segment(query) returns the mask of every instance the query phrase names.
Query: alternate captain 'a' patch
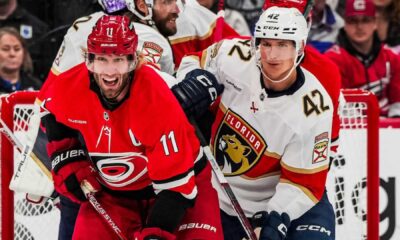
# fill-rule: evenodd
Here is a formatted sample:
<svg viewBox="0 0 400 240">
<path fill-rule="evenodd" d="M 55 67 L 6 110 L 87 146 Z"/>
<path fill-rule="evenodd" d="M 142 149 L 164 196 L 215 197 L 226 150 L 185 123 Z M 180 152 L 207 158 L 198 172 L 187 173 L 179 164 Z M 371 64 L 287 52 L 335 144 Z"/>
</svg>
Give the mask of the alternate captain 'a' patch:
<svg viewBox="0 0 400 240">
<path fill-rule="evenodd" d="M 143 47 L 142 52 L 143 55 L 146 60 L 151 62 L 155 64 L 158 64 L 162 55 L 164 49 L 157 44 L 152 42 L 147 42 L 147 41 L 143 43 Z"/>
<path fill-rule="evenodd" d="M 247 122 L 238 115 L 229 109 L 228 109 L 223 120 L 220 125 L 216 135 L 213 148 L 216 158 L 221 169 L 225 176 L 233 176 L 240 175 L 248 171 L 256 164 L 263 154 L 267 146 L 267 144 L 257 131 L 250 126 Z"/>
<path fill-rule="evenodd" d="M 313 151 L 313 158 L 312 162 L 313 164 L 321 162 L 327 160 L 328 148 L 329 144 L 329 134 L 328 132 L 324 132 L 315 137 L 315 143 Z"/>
</svg>

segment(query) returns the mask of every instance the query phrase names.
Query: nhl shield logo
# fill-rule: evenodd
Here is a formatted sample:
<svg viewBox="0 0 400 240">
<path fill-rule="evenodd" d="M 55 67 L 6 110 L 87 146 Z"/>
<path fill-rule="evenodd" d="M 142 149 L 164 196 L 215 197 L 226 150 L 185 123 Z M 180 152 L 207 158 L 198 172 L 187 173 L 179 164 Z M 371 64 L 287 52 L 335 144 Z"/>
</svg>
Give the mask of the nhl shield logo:
<svg viewBox="0 0 400 240">
<path fill-rule="evenodd" d="M 214 140 L 213 148 L 216 158 L 221 169 L 225 176 L 234 176 L 243 174 L 251 169 L 258 161 L 263 154 L 267 146 L 263 138 L 243 119 L 238 115 L 229 109 L 225 114 L 224 118 L 220 125 Z"/>
</svg>

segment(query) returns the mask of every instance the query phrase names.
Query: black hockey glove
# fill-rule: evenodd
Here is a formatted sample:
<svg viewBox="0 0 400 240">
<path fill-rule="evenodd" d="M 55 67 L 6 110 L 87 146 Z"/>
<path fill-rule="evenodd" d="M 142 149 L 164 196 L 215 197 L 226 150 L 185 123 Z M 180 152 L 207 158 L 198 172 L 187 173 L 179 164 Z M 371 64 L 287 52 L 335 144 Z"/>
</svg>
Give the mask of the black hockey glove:
<svg viewBox="0 0 400 240">
<path fill-rule="evenodd" d="M 260 233 L 259 240 L 282 240 L 286 238 L 287 232 L 290 225 L 290 218 L 287 213 L 280 214 L 273 210 L 270 214 L 265 211 L 261 211 L 263 212 L 258 212 L 253 215 L 252 219 L 252 223 L 253 227 L 261 227 L 261 231 Z"/>
<path fill-rule="evenodd" d="M 176 238 L 176 236 L 171 233 L 170 233 L 159 228 L 144 228 L 143 230 L 134 234 L 134 240 L 175 240 Z"/>
<path fill-rule="evenodd" d="M 209 107 L 223 91 L 223 85 L 219 84 L 217 80 L 213 74 L 205 70 L 201 69 L 195 69 L 188 73 L 183 81 L 173 86 L 171 89 L 177 99 L 181 105 L 187 116 L 199 117 L 206 112 Z"/>
</svg>

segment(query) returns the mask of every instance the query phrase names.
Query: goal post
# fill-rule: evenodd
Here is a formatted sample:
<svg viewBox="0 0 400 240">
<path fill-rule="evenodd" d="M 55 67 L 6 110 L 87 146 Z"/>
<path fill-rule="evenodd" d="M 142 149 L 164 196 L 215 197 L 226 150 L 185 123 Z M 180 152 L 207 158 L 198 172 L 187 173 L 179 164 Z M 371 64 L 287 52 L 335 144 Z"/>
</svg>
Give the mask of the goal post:
<svg viewBox="0 0 400 240">
<path fill-rule="evenodd" d="M 331 168 L 329 172 L 327 182 L 328 196 L 334 208 L 336 216 L 336 239 L 357 239 L 379 240 L 379 127 L 379 114 L 380 112 L 376 96 L 370 92 L 358 89 L 346 89 L 341 91 L 345 99 L 345 103 L 341 103 L 339 110 L 341 126 L 338 153 L 333 159 Z"/>
<path fill-rule="evenodd" d="M 0 156 L 0 173 L 1 203 L 0 207 L 1 211 L 0 225 L 1 239 L 57 239 L 59 218 L 59 210 L 53 205 L 53 201 L 48 199 L 40 203 L 32 203 L 27 201 L 24 193 L 15 193 L 8 188 L 15 169 L 20 161 L 20 154 L 3 133 L 1 134 L 0 143 L 0 147 L 1 151 Z M 29 121 L 34 112 L 34 102 L 38 91 L 21 91 L 6 95 L 0 96 L 0 115 L 1 119 L 13 133 L 17 140 L 23 144 L 27 142 L 27 133 L 29 125 Z M 27 159 L 27 161 L 35 161 L 32 159 Z"/>
</svg>

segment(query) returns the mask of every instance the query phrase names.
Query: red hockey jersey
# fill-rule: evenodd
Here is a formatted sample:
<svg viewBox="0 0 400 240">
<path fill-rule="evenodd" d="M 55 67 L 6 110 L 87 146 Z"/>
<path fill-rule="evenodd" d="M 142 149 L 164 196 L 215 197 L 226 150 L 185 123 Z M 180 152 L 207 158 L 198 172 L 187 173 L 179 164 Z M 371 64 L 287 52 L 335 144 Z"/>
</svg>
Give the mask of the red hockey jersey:
<svg viewBox="0 0 400 240">
<path fill-rule="evenodd" d="M 80 64 L 61 74 L 53 81 L 46 82 L 39 95 L 39 99 L 44 107 L 54 115 L 57 121 L 81 133 L 85 141 L 88 152 L 101 177 L 101 182 L 107 187 L 114 190 L 137 190 L 142 189 L 152 184 L 156 192 L 167 189 L 179 192 L 189 199 L 193 199 L 196 195 L 197 191 L 194 181 L 194 174 L 193 170 L 195 159 L 199 159 L 199 144 L 192 127 L 188 122 L 182 109 L 158 71 L 149 65 L 144 65 L 135 70 L 128 98 L 123 101 L 121 105 L 111 111 L 104 108 L 97 94 L 90 89 L 90 81 L 88 71 L 85 64 Z"/>
</svg>

